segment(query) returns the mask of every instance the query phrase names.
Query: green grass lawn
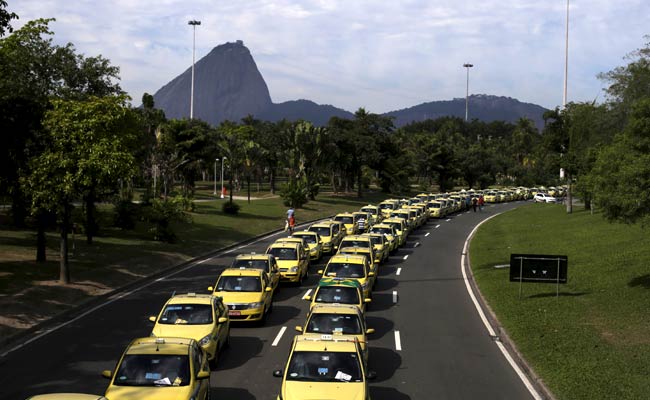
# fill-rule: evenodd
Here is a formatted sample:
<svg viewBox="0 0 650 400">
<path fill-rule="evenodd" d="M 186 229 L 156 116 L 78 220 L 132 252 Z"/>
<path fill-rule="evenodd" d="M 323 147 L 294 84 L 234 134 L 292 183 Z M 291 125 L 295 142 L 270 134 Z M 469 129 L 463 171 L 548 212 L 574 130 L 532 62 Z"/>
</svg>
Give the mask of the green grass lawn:
<svg viewBox="0 0 650 400">
<path fill-rule="evenodd" d="M 123 230 L 111 228 L 112 206 L 104 205 L 98 207 L 101 232 L 94 239 L 93 245 L 87 245 L 84 236 L 75 235 L 74 239 L 70 236 L 70 268 L 73 284 L 66 286 L 58 284 L 59 264 L 59 234 L 54 231 L 48 233 L 47 263 L 40 264 L 35 262 L 35 231 L 0 228 L 0 333 L 0 337 L 12 334 L 94 297 L 171 266 L 179 264 L 192 258 L 263 233 L 283 228 L 286 208 L 279 197 L 268 197 L 249 202 L 245 200 L 235 200 L 241 207 L 239 215 L 235 216 L 222 213 L 221 207 L 225 200 L 197 201 L 189 223 L 178 223 L 173 226 L 178 239 L 175 243 L 154 242 L 147 223 L 139 222 L 134 230 Z M 380 193 L 366 193 L 363 198 L 323 195 L 296 210 L 297 223 L 325 217 L 342 211 L 355 210 L 368 203 L 377 203 L 387 196 Z"/>
<path fill-rule="evenodd" d="M 640 227 L 608 223 L 598 214 L 580 211 L 567 215 L 562 205 L 531 204 L 508 212 L 489 221 L 480 228 L 471 243 L 470 254 L 473 272 L 481 291 L 520 351 L 558 399 L 641 399 L 650 397 L 650 247 L 644 239 L 648 232 Z M 495 269 L 494 265 L 509 264 L 510 253 L 557 254 L 568 255 L 568 284 L 560 286 L 560 296 L 556 299 L 556 285 L 524 283 L 522 298 L 518 298 L 519 284 L 508 282 L 509 269 Z"/>
</svg>

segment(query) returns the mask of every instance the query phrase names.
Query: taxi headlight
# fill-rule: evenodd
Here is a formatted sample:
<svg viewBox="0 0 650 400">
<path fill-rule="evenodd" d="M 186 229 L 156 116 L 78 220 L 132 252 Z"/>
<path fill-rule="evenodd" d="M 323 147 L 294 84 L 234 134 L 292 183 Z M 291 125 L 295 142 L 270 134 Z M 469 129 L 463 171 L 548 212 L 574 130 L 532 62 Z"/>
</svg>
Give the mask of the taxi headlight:
<svg viewBox="0 0 650 400">
<path fill-rule="evenodd" d="M 298 271 L 298 267 L 296 266 L 292 267 L 290 267 L 288 271 L 293 273 Z"/>
<path fill-rule="evenodd" d="M 210 341 L 211 337 L 212 336 L 208 335 L 199 340 L 199 345 L 204 346 L 206 346 Z"/>
<path fill-rule="evenodd" d="M 254 309 L 262 307 L 263 303 L 261 302 L 256 302 L 252 303 L 249 303 L 248 306 L 249 309 Z"/>
</svg>

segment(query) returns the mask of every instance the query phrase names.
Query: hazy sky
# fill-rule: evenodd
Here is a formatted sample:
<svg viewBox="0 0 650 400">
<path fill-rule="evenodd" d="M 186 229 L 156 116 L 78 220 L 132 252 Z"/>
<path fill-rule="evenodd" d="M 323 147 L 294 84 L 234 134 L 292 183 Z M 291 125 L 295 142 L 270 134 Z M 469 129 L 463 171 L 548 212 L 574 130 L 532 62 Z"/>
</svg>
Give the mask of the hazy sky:
<svg viewBox="0 0 650 400">
<path fill-rule="evenodd" d="M 58 20 L 51 25 L 58 44 L 72 42 L 85 56 L 102 55 L 121 68 L 121 84 L 138 105 L 144 92 L 152 93 L 192 65 L 192 28 L 186 23 L 193 18 L 203 22 L 196 30 L 196 55 L 198 60 L 219 44 L 241 39 L 250 50 L 275 102 L 304 98 L 354 111 L 361 106 L 372 112 L 383 112 L 412 106 L 427 101 L 465 97 L 466 69 L 461 66 L 467 62 L 475 64 L 470 73 L 470 92 L 512 97 L 551 108 L 561 104 L 563 89 L 566 0 L 284 0 L 156 0 L 9 0 L 8 10 L 19 14 L 20 20 L 11 22 L 16 29 L 30 19 L 52 16 Z M 623 56 L 645 44 L 644 35 L 650 34 L 650 0 L 570 0 L 568 101 L 603 101 L 603 83 L 595 76 L 625 63 Z"/>
</svg>

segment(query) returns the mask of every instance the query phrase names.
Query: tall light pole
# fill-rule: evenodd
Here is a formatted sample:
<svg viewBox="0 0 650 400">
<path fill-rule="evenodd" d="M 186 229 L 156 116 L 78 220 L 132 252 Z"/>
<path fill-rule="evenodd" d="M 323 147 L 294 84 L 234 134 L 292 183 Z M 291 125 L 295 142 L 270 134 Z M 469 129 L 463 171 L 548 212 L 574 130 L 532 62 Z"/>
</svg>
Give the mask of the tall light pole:
<svg viewBox="0 0 650 400">
<path fill-rule="evenodd" d="M 467 74 L 466 93 L 466 105 L 465 120 L 467 123 L 468 119 L 468 108 L 469 82 L 469 69 L 474 66 L 472 65 L 474 64 L 466 63 L 462 65 L 467 69 Z"/>
<path fill-rule="evenodd" d="M 569 0 L 567 0 L 566 17 L 566 25 L 565 48 L 565 64 L 564 75 L 563 98 L 563 108 L 567 107 L 566 106 L 567 100 L 567 94 L 568 72 L 568 53 L 569 31 Z"/>
<path fill-rule="evenodd" d="M 215 195 L 217 194 L 216 190 L 217 186 L 217 175 L 216 177 L 217 169 L 217 163 L 219 160 L 219 158 L 217 158 L 215 159 L 214 168 L 214 186 L 213 195 Z"/>
<path fill-rule="evenodd" d="M 220 198 L 224 199 L 224 161 L 227 157 L 223 156 L 221 160 L 222 161 L 221 172 L 221 193 Z"/>
<path fill-rule="evenodd" d="M 192 63 L 191 84 L 191 88 L 190 111 L 190 119 L 193 119 L 193 113 L 194 91 L 194 77 L 195 55 L 195 38 L 196 26 L 201 24 L 201 22 L 197 20 L 189 20 L 188 24 L 193 26 L 193 44 Z"/>
</svg>

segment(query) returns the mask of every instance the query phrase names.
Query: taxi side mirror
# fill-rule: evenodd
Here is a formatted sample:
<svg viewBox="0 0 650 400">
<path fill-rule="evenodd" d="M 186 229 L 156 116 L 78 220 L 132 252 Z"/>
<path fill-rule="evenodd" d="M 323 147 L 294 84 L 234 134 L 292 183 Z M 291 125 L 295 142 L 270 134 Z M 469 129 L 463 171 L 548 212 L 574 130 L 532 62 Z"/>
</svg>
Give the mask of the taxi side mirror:
<svg viewBox="0 0 650 400">
<path fill-rule="evenodd" d="M 375 332 L 375 329 L 373 328 L 369 328 L 366 330 L 366 334 L 371 334 Z"/>
<path fill-rule="evenodd" d="M 371 303 L 372 301 L 372 299 L 370 298 L 365 298 L 364 301 L 364 303 Z"/>
<path fill-rule="evenodd" d="M 318 274 L 321 274 L 322 275 L 324 271 L 325 270 L 318 270 Z"/>
<path fill-rule="evenodd" d="M 225 317 L 221 317 L 216 321 L 220 324 L 226 323 L 228 320 L 229 319 Z"/>
<path fill-rule="evenodd" d="M 281 378 L 283 374 L 282 371 L 283 370 L 277 370 L 273 371 L 273 376 L 276 377 Z"/>
<path fill-rule="evenodd" d="M 265 289 L 265 292 L 271 292 L 272 290 L 273 289 L 269 286 L 268 285 Z"/>
<path fill-rule="evenodd" d="M 196 377 L 197 380 L 201 380 L 206 379 L 210 377 L 210 372 L 208 371 L 202 370 L 200 371 L 199 371 Z"/>
<path fill-rule="evenodd" d="M 148 319 L 150 322 L 155 323 L 156 321 L 156 316 L 150 316 Z"/>
<path fill-rule="evenodd" d="M 304 300 L 311 301 L 311 295 L 307 295 L 303 297 Z"/>
<path fill-rule="evenodd" d="M 303 328 L 300 326 L 295 326 L 295 330 L 298 332 L 302 333 L 303 332 Z"/>
<path fill-rule="evenodd" d="M 370 277 L 374 277 L 375 276 L 375 272 L 369 272 L 368 275 Z"/>
<path fill-rule="evenodd" d="M 215 291 L 214 290 L 214 287 L 213 286 L 209 286 L 207 290 L 211 292 Z"/>
<path fill-rule="evenodd" d="M 103 377 L 108 379 L 112 378 L 112 371 L 108 370 L 104 370 L 102 373 L 102 375 Z"/>
</svg>

